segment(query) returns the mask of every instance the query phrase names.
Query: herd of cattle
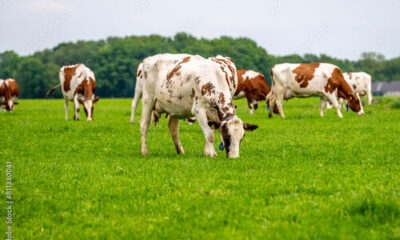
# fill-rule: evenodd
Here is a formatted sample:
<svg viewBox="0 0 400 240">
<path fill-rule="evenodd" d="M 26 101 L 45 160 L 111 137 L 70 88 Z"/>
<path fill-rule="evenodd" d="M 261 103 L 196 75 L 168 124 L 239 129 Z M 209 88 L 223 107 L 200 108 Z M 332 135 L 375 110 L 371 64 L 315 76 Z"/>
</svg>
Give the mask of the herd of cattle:
<svg viewBox="0 0 400 240">
<path fill-rule="evenodd" d="M 217 156 L 214 146 L 214 128 L 219 129 L 222 142 L 219 149 L 225 148 L 227 157 L 234 158 L 239 157 L 239 147 L 245 130 L 253 131 L 257 126 L 242 121 L 236 114 L 236 108 L 233 99 L 246 97 L 251 114 L 257 109 L 259 101 L 265 101 L 270 109 L 270 118 L 275 113 L 284 118 L 283 101 L 295 97 L 301 97 L 320 96 L 320 115 L 323 116 L 325 105 L 336 108 L 338 116 L 342 117 L 340 109 L 345 99 L 351 110 L 362 116 L 364 112 L 360 97 L 366 95 L 370 105 L 372 100 L 370 75 L 362 72 L 356 73 L 342 73 L 339 67 L 332 64 L 324 63 L 291 64 L 287 63 L 274 65 L 271 69 L 272 88 L 269 87 L 263 74 L 250 70 L 237 70 L 233 60 L 219 55 L 215 57 L 205 58 L 197 55 L 181 54 L 159 54 L 145 59 L 138 65 L 135 92 L 132 102 L 131 124 L 133 123 L 135 112 L 138 102 L 142 97 L 142 112 L 140 124 L 141 132 L 141 155 L 148 155 L 146 140 L 149 125 L 153 116 L 155 124 L 162 113 L 166 113 L 168 117 L 168 127 L 178 154 L 185 154 L 179 138 L 179 120 L 185 118 L 192 122 L 197 120 L 205 137 L 204 155 L 213 157 Z M 95 97 L 96 82 L 94 72 L 83 64 L 78 64 L 61 67 L 59 75 L 61 83 L 49 90 L 47 96 L 60 86 L 64 97 L 65 119 L 69 120 L 68 109 L 69 100 L 74 102 L 74 121 L 79 119 L 80 104 L 82 104 L 88 121 L 93 120 L 93 108 L 99 97 Z M 6 111 L 13 111 L 18 95 L 18 86 L 14 79 L 0 80 L 0 105 L 4 105 Z"/>
</svg>

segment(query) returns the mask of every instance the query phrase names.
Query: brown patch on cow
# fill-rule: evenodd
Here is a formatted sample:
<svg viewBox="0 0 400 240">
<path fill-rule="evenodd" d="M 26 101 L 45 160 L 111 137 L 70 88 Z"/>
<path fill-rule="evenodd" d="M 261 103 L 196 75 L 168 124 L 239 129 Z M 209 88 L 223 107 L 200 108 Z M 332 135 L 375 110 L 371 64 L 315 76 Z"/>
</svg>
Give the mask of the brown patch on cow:
<svg viewBox="0 0 400 240">
<path fill-rule="evenodd" d="M 356 84 L 353 84 L 353 88 L 355 91 L 357 87 Z"/>
<path fill-rule="evenodd" d="M 178 77 L 180 73 L 179 72 L 180 69 L 182 64 L 188 62 L 190 60 L 190 56 L 188 56 L 184 58 L 183 57 L 182 61 L 179 62 L 167 75 L 167 80 L 170 80 L 174 75 L 178 75 Z"/>
<path fill-rule="evenodd" d="M 70 82 L 72 78 L 76 73 L 76 69 L 82 64 L 78 64 L 76 65 L 71 67 L 67 66 L 66 65 L 63 69 L 64 79 L 63 88 L 65 92 L 69 91 L 71 89 Z"/>
<path fill-rule="evenodd" d="M 0 87 L 0 97 L 4 97 L 4 103 L 7 103 L 11 98 L 12 100 L 12 97 L 10 89 L 5 80 L 2 85 Z"/>
<path fill-rule="evenodd" d="M 324 89 L 325 89 L 325 92 L 329 93 L 333 93 L 337 88 L 337 83 L 335 83 L 335 81 L 332 77 L 332 75 L 327 81 L 326 85 Z"/>
<path fill-rule="evenodd" d="M 215 57 L 210 59 L 218 64 L 219 64 L 222 71 L 225 75 L 225 79 L 229 87 L 232 85 L 234 89 L 235 88 L 236 90 L 235 76 L 236 72 L 232 66 L 231 64 L 233 64 L 233 61 L 229 61 L 232 63 L 228 63 L 225 59 L 219 58 L 218 58 Z M 230 78 L 228 75 L 229 75 L 228 73 L 225 69 L 225 67 L 227 67 L 231 74 Z"/>
<path fill-rule="evenodd" d="M 83 95 L 85 100 L 89 100 L 93 98 L 93 94 L 95 93 L 96 88 L 96 84 L 95 80 L 91 77 L 84 79 L 78 86 L 75 91 L 74 95 L 77 94 L 81 94 Z"/>
<path fill-rule="evenodd" d="M 225 75 L 225 79 L 229 87 L 230 84 L 229 81 L 228 74 L 225 70 L 223 66 L 220 66 L 220 68 Z"/>
<path fill-rule="evenodd" d="M 224 104 L 225 104 L 225 97 L 223 93 L 221 92 L 219 95 L 219 101 L 218 99 L 219 103 Z"/>
<path fill-rule="evenodd" d="M 299 84 L 301 88 L 306 88 L 311 80 L 314 78 L 314 74 L 317 68 L 319 67 L 320 63 L 310 63 L 306 64 L 301 64 L 295 69 L 292 72 L 296 74 L 295 78 L 296 80 Z"/>
<path fill-rule="evenodd" d="M 215 94 L 215 86 L 210 82 L 208 82 L 208 83 L 202 86 L 201 92 L 202 96 L 208 95 L 206 96 L 211 96 L 211 94 Z"/>
<path fill-rule="evenodd" d="M 8 79 L 8 83 L 10 91 L 11 96 L 14 97 L 18 97 L 19 95 L 19 91 L 18 86 L 16 81 L 12 79 Z"/>
</svg>

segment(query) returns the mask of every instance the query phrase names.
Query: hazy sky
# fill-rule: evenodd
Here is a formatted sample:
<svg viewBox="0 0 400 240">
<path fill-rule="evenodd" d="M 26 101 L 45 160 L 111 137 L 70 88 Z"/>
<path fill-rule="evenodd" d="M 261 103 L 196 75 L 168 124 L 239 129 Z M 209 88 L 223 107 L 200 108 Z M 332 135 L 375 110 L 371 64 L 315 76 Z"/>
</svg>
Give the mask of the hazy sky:
<svg viewBox="0 0 400 240">
<path fill-rule="evenodd" d="M 0 51 L 13 50 L 22 55 L 30 54 L 35 51 L 53 47 L 61 42 L 83 40 L 97 40 L 112 36 L 120 36 L 158 34 L 172 37 L 176 32 L 185 31 L 197 37 L 215 38 L 224 35 L 236 37 L 248 37 L 253 39 L 270 53 L 279 55 L 312 53 L 316 54 L 325 53 L 332 56 L 356 60 L 363 51 L 374 51 L 382 53 L 388 58 L 400 56 L 400 0 L 382 0 L 378 1 L 366 0 L 258 0 L 251 1 L 217 0 L 180 1 L 176 0 L 135 0 L 129 1 L 113 0 L 0 0 Z"/>
</svg>

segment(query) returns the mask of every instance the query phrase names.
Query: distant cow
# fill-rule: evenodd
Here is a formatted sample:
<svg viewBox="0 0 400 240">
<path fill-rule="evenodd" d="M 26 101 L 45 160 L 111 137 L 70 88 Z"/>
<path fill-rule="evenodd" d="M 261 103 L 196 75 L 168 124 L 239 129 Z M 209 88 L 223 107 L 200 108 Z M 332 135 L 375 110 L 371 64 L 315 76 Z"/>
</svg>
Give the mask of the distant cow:
<svg viewBox="0 0 400 240">
<path fill-rule="evenodd" d="M 243 70 L 237 70 L 238 82 L 238 86 L 234 95 L 234 99 L 238 99 L 246 97 L 249 109 L 250 109 L 250 114 L 253 114 L 258 107 L 258 101 L 265 101 L 267 96 L 271 90 L 265 79 L 264 75 L 255 71 L 251 70 L 247 70 L 241 69 Z M 277 108 L 275 105 L 274 113 L 279 113 Z"/>
<path fill-rule="evenodd" d="M 205 137 L 206 143 L 204 149 L 204 155 L 214 157 L 217 155 L 213 146 L 214 138 L 214 131 L 209 127 L 208 122 L 217 122 L 220 126 L 221 136 L 228 157 L 238 157 L 240 141 L 243 138 L 245 129 L 254 130 L 257 126 L 243 123 L 236 115 L 235 107 L 233 103 L 232 97 L 237 87 L 237 78 L 235 65 L 231 59 L 219 56 L 205 60 L 202 56 L 187 56 L 176 62 L 177 55 L 171 54 L 160 54 L 155 56 L 146 58 L 143 62 L 143 107 L 141 121 L 141 127 L 142 155 L 147 155 L 148 153 L 146 142 L 146 138 L 152 110 L 153 109 L 159 113 L 169 113 L 169 119 L 168 126 L 178 154 L 185 154 L 179 138 L 179 118 L 195 116 L 199 123 Z"/>
<path fill-rule="evenodd" d="M 373 96 L 372 95 L 372 89 L 371 76 L 368 74 L 364 72 L 347 72 L 343 74 L 344 78 L 348 83 L 349 85 L 353 87 L 354 91 L 360 95 L 361 96 L 367 96 L 368 100 L 368 104 L 371 104 Z"/>
<path fill-rule="evenodd" d="M 68 120 L 69 119 L 68 110 L 68 101 L 74 101 L 74 120 L 79 120 L 80 117 L 79 112 L 81 103 L 84 107 L 85 113 L 89 122 L 93 119 L 93 111 L 94 105 L 99 99 L 99 97 L 94 97 L 96 86 L 95 76 L 92 70 L 87 67 L 83 64 L 77 64 L 75 65 L 63 66 L 60 70 L 59 74 L 60 80 L 60 84 L 48 91 L 47 95 L 53 92 L 58 87 L 62 86 L 62 93 L 64 97 L 65 105 L 64 103 L 65 111 L 65 119 Z"/>
<path fill-rule="evenodd" d="M 341 118 L 343 117 L 340 111 L 340 106 L 337 100 L 337 96 L 341 97 L 347 100 L 352 110 L 360 115 L 364 114 L 363 110 L 360 104 L 360 100 L 344 79 L 342 72 L 337 66 L 327 63 L 319 63 L 297 64 L 283 63 L 285 64 L 278 64 L 272 67 L 271 72 L 274 85 L 271 92 L 268 96 L 268 100 L 270 100 L 271 108 L 274 107 L 275 103 L 277 104 L 281 117 L 285 118 L 282 105 L 284 99 L 289 99 L 295 97 L 299 97 L 320 96 L 321 100 L 320 111 L 322 117 L 325 100 L 333 104 L 337 110 L 337 114 Z M 270 117 L 274 114 L 270 111 Z"/>
<path fill-rule="evenodd" d="M 5 105 L 5 110 L 8 111 L 13 111 L 14 109 L 14 105 L 18 104 L 16 101 L 19 95 L 19 91 L 17 83 L 14 79 L 8 78 L 10 79 L 4 80 L 0 79 L 0 105 Z"/>
<path fill-rule="evenodd" d="M 368 74 L 364 72 L 346 72 L 344 73 L 343 74 L 344 78 L 349 85 L 356 94 L 360 96 L 367 96 L 368 100 L 368 104 L 372 104 L 372 99 L 371 80 L 371 76 Z M 339 102 L 342 107 L 343 104 L 343 98 L 339 98 Z M 327 103 L 327 108 L 329 109 L 333 107 L 328 103 Z"/>
</svg>

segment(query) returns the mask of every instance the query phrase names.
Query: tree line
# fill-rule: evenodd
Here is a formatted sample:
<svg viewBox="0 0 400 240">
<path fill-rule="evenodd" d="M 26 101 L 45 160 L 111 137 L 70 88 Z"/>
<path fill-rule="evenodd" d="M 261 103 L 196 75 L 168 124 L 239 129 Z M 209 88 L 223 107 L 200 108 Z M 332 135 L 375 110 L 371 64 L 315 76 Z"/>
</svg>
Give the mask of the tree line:
<svg viewBox="0 0 400 240">
<path fill-rule="evenodd" d="M 157 35 L 143 36 L 133 36 L 121 38 L 117 37 L 110 37 L 105 40 L 93 41 L 83 41 L 62 43 L 52 49 L 47 49 L 36 52 L 29 56 L 20 56 L 12 51 L 0 52 L 0 79 L 13 78 L 18 81 L 21 98 L 43 98 L 47 90 L 59 83 L 58 73 L 61 66 L 79 63 L 83 63 L 94 71 L 97 85 L 96 94 L 102 97 L 133 97 L 136 78 L 136 67 L 145 57 L 161 53 L 181 53 L 196 54 L 205 57 L 220 55 L 232 57 L 238 69 L 250 69 L 258 71 L 265 75 L 269 84 L 271 80 L 269 70 L 274 64 L 286 62 L 292 63 L 327 62 L 337 65 L 344 71 L 363 71 L 371 74 L 373 81 L 387 81 L 400 80 L 400 57 L 388 60 L 381 54 L 370 52 L 363 53 L 358 61 L 342 60 L 322 54 L 318 56 L 313 54 L 278 56 L 271 55 L 254 41 L 248 38 L 233 38 L 225 36 L 214 39 L 197 38 L 185 33 L 178 33 L 173 37 L 165 37 Z M 62 92 L 57 90 L 53 97 L 60 97 Z"/>
</svg>

